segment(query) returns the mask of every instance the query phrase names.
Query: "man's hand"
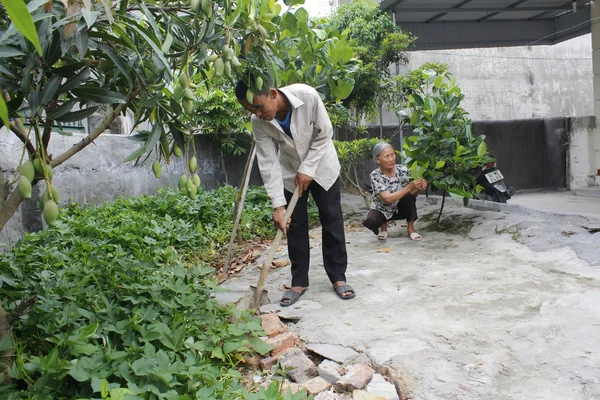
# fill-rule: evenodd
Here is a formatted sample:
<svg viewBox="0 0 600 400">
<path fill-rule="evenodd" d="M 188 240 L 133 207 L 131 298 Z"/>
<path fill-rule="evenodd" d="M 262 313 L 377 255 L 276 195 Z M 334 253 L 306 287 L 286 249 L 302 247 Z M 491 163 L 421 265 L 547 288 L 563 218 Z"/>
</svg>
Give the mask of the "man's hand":
<svg viewBox="0 0 600 400">
<path fill-rule="evenodd" d="M 298 187 L 299 192 L 299 196 L 302 196 L 303 192 L 308 189 L 308 187 L 313 180 L 313 178 L 307 175 L 298 172 L 295 178 L 295 183 Z"/>
<path fill-rule="evenodd" d="M 274 223 L 276 228 L 281 229 L 285 234 L 289 228 L 291 220 L 292 219 L 288 219 L 287 223 L 284 222 L 285 213 L 286 211 L 285 207 L 281 206 L 274 209 L 273 218 Z"/>
</svg>

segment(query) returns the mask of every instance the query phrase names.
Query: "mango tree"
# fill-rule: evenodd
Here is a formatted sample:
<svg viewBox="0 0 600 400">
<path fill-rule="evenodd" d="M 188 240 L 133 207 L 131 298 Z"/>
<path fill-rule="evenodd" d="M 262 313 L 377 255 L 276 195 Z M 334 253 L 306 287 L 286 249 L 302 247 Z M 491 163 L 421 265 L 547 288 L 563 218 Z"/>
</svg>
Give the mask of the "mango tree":
<svg viewBox="0 0 600 400">
<path fill-rule="evenodd" d="M 413 135 L 404 139 L 403 148 L 412 177 L 416 179 L 422 178 L 427 180 L 430 185 L 443 191 L 443 200 L 438 222 L 443 209 L 446 192 L 462 198 L 472 198 L 474 193 L 480 192 L 482 188 L 478 185 L 471 171 L 492 159 L 488 154 L 484 136 L 475 136 L 472 132 L 472 121 L 467 117 L 467 113 L 460 105 L 464 97 L 454 78 L 450 79 L 447 72 L 438 73 L 429 69 L 423 68 L 414 72 L 412 77 L 419 76 L 418 80 L 412 80 L 417 83 L 410 88 L 404 118 L 413 126 Z"/>
</svg>

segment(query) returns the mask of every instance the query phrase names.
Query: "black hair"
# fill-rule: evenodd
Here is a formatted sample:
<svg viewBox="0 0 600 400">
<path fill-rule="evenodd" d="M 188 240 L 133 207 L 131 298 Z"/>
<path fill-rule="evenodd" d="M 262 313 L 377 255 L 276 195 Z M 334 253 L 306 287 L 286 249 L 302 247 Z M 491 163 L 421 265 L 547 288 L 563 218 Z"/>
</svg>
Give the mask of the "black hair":
<svg viewBox="0 0 600 400">
<path fill-rule="evenodd" d="M 237 99 L 240 100 L 246 99 L 246 94 L 249 88 L 249 81 L 254 87 L 255 79 L 254 74 L 249 73 L 251 74 L 247 74 L 248 79 L 241 79 L 236 83 L 235 88 L 235 94 Z M 272 87 L 272 83 L 268 79 L 263 85 L 262 89 L 254 95 L 268 95 L 271 87 Z"/>
</svg>

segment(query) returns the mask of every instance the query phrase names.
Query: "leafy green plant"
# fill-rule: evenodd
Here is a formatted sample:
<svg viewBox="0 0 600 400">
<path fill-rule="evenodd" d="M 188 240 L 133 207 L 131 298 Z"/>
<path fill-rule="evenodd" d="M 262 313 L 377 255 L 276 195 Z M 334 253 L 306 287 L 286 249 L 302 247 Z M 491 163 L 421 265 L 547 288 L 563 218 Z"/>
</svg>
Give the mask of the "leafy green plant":
<svg viewBox="0 0 600 400">
<path fill-rule="evenodd" d="M 163 191 L 157 195 L 121 199 L 92 209 L 70 205 L 51 229 L 26 236 L 14 249 L 0 256 L 0 281 L 1 305 L 14 317 L 13 328 L 15 358 L 7 373 L 12 383 L 4 375 L 0 385 L 8 399 L 43 398 L 74 399 L 78 398 L 145 399 L 176 398 L 220 399 L 283 399 L 287 397 L 264 397 L 264 393 L 252 393 L 242 385 L 242 377 L 237 369 L 245 354 L 253 350 L 264 355 L 270 348 L 257 338 L 264 333 L 258 319 L 231 306 L 220 306 L 211 294 L 219 290 L 212 278 L 215 271 L 207 262 L 215 248 L 227 242 L 233 203 L 234 188 L 227 187 L 203 193 L 194 201 L 170 191 Z M 264 211 L 268 200 L 263 188 L 251 188 L 246 205 L 244 235 L 250 237 L 273 231 L 271 214 Z M 21 310 L 15 314 L 23 300 L 32 298 L 34 303 L 32 311 Z M 7 348 L 7 338 L 0 342 L 0 352 Z"/>
<path fill-rule="evenodd" d="M 363 198 L 365 204 L 370 205 L 370 194 L 361 187 L 357 168 L 366 159 L 372 157 L 373 147 L 383 139 L 373 138 L 369 139 L 363 138 L 350 141 L 334 141 L 334 145 L 336 149 L 340 163 L 341 169 L 342 184 L 357 189 Z"/>
<path fill-rule="evenodd" d="M 444 191 L 444 199 L 446 191 L 454 195 L 465 198 L 471 198 L 482 189 L 476 182 L 470 171 L 486 162 L 493 160 L 488 154 L 484 136 L 476 136 L 472 134 L 471 121 L 460 104 L 464 97 L 455 79 L 450 79 L 446 72 L 439 74 L 432 70 L 423 68 L 414 72 L 414 76 L 420 76 L 420 80 L 415 80 L 406 104 L 407 112 L 404 118 L 413 126 L 413 135 L 404 139 L 403 148 L 406 155 L 406 163 L 414 179 L 424 178 L 429 184 Z M 444 201 L 440 211 L 440 217 L 443 210 Z"/>
</svg>

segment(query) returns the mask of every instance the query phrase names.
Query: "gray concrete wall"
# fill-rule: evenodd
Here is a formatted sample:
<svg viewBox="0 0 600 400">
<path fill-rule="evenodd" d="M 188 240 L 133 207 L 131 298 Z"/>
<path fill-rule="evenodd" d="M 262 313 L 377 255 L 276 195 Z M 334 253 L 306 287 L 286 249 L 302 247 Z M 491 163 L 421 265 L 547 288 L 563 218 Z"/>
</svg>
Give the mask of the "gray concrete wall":
<svg viewBox="0 0 600 400">
<path fill-rule="evenodd" d="M 55 176 L 53 182 L 59 189 L 62 205 L 70 200 L 81 204 L 95 204 L 122 196 L 135 196 L 145 194 L 152 194 L 159 188 L 167 186 L 176 187 L 180 176 L 187 169 L 182 159 L 173 158 L 168 168 L 163 165 L 163 175 L 159 180 L 154 177 L 151 167 L 153 157 L 141 165 L 133 167 L 133 163 L 123 163 L 123 160 L 140 146 L 139 142 L 132 141 L 125 136 L 108 134 L 102 134 L 95 142 L 55 169 Z M 205 188 L 213 189 L 225 183 L 225 170 L 230 184 L 236 185 L 240 182 L 245 162 L 246 156 L 226 156 L 224 165 L 215 144 L 203 136 L 196 136 L 196 143 L 199 165 L 199 174 Z M 23 201 L 17 212 L 0 233 L 0 243 L 7 245 L 14 244 L 24 233 L 42 229 L 42 217 L 38 205 L 39 196 L 45 189 L 45 183 L 40 183 L 35 187 L 32 199 Z M 0 132 L 0 169 L 5 177 L 12 180 L 21 155 L 22 147 L 21 142 L 11 133 L 2 128 Z M 76 134 L 72 137 L 53 135 L 49 149 L 50 154 L 58 155 L 82 139 L 84 135 Z M 251 183 L 260 185 L 260 178 L 255 168 Z"/>
<path fill-rule="evenodd" d="M 568 150 L 568 166 L 569 188 L 572 190 L 584 188 L 595 184 L 594 179 L 596 172 L 592 170 L 591 161 L 594 151 L 593 140 L 595 125 L 595 117 L 586 117 L 584 118 L 577 118 L 569 119 L 569 132 L 568 139 L 569 143 Z"/>
<path fill-rule="evenodd" d="M 409 52 L 410 63 L 400 69 L 400 74 L 429 62 L 445 63 L 456 78 L 465 96 L 463 108 L 468 111 L 473 120 L 502 120 L 594 115 L 591 35 L 587 34 L 552 46 L 513 47 L 423 51 Z M 384 125 L 397 125 L 397 118 L 393 113 L 385 112 Z M 396 66 L 391 66 L 392 73 L 396 73 Z"/>
<path fill-rule="evenodd" d="M 477 135 L 485 135 L 488 149 L 497 160 L 497 164 L 505 177 L 506 184 L 518 190 L 546 189 L 551 190 L 571 190 L 588 186 L 587 182 L 591 179 L 589 167 L 589 143 L 593 131 L 594 117 L 562 118 L 558 118 L 487 121 L 474 121 L 473 132 Z M 368 174 L 377 166 L 370 158 L 365 160 L 359 169 L 359 181 L 364 188 L 369 183 Z M 386 126 L 384 130 L 384 137 L 390 139 L 395 148 L 400 148 L 400 134 L 397 126 Z M 338 131 L 338 136 L 343 140 L 352 140 L 353 136 L 346 131 Z M 370 127 L 368 137 L 379 137 L 379 127 Z M 402 135 L 406 137 L 412 134 L 411 127 L 404 127 Z"/>
</svg>

